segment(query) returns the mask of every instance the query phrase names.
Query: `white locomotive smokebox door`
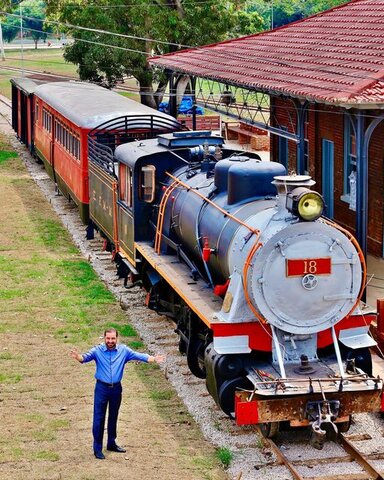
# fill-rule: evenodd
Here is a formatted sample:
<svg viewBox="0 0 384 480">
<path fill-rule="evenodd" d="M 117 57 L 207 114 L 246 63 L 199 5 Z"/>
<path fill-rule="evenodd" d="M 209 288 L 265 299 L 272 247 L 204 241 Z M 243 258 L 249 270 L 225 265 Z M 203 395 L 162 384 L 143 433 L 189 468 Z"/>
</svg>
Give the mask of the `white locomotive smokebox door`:
<svg viewBox="0 0 384 480">
<path fill-rule="evenodd" d="M 342 232 L 321 222 L 309 223 L 302 222 L 292 225 L 282 230 L 272 237 L 256 254 L 252 260 L 247 279 L 253 304 L 270 323 L 280 329 L 291 333 L 302 334 L 319 332 L 334 325 L 350 312 L 358 296 L 361 283 L 361 267 L 357 252 L 354 246 Z M 300 267 L 295 271 L 291 269 L 292 262 Z"/>
</svg>

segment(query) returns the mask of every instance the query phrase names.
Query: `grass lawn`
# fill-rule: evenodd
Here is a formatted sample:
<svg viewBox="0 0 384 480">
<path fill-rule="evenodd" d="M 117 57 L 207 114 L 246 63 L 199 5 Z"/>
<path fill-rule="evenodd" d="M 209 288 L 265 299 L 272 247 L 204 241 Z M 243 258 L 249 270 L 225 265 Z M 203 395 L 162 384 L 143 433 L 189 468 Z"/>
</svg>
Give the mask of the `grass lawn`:
<svg viewBox="0 0 384 480">
<path fill-rule="evenodd" d="M 25 49 L 21 55 L 21 49 L 13 50 L 5 50 L 5 61 L 0 62 L 0 93 L 6 97 L 11 98 L 11 86 L 9 82 L 11 78 L 21 76 L 21 73 L 5 70 L 4 67 L 12 67 L 23 68 L 27 70 L 35 70 L 44 73 L 52 73 L 77 77 L 77 67 L 70 63 L 65 62 L 63 55 L 63 49 L 57 49 L 40 48 L 36 49 Z"/>
<path fill-rule="evenodd" d="M 93 375 L 94 365 L 80 366 L 69 357 L 69 348 L 75 344 L 83 351 L 100 341 L 99 335 L 108 326 L 118 327 L 123 342 L 136 348 L 142 347 L 136 332 L 128 323 L 128 316 L 72 242 L 67 231 L 33 181 L 6 137 L 0 134 L 0 225 L 0 384 L 1 396 L 0 423 L 3 427 L 0 442 L 0 479 L 6 478 L 35 480 L 61 478 L 68 480 L 139 478 L 185 478 L 189 480 L 224 480 L 226 476 L 221 467 L 225 462 L 206 441 L 178 397 L 156 365 L 131 363 L 124 379 L 126 394 L 120 417 L 119 432 L 129 448 L 129 463 L 125 456 L 107 457 L 105 470 L 92 455 L 91 431 Z"/>
</svg>

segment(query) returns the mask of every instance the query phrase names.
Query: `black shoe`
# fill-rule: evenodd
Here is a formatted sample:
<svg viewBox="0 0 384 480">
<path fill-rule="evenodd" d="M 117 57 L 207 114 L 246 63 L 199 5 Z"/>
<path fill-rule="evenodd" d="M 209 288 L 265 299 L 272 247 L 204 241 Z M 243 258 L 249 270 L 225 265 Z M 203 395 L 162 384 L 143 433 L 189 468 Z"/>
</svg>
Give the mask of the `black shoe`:
<svg viewBox="0 0 384 480">
<path fill-rule="evenodd" d="M 107 450 L 110 451 L 121 453 L 125 453 L 126 451 L 126 450 L 117 445 L 111 445 L 113 446 L 109 446 L 108 445 Z"/>
<path fill-rule="evenodd" d="M 105 459 L 105 457 L 103 453 L 101 452 L 103 451 L 95 451 L 94 454 L 97 459 Z"/>
</svg>

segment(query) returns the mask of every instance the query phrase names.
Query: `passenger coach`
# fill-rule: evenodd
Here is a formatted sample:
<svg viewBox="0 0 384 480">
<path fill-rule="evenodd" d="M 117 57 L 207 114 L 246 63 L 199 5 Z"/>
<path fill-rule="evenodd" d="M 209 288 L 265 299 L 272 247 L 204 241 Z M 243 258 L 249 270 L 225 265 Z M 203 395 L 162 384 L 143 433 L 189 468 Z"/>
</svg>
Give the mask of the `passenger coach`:
<svg viewBox="0 0 384 480">
<path fill-rule="evenodd" d="M 88 134 L 92 131 L 98 142 L 113 150 L 118 145 L 135 139 L 152 137 L 160 133 L 178 130 L 181 125 L 173 118 L 99 86 L 81 82 L 53 82 L 43 84 L 32 89 L 30 83 L 28 91 L 29 109 L 25 109 L 23 101 L 17 104 L 18 92 L 24 89 L 25 79 L 13 79 L 15 105 L 19 107 L 18 114 L 20 126 L 30 122 L 31 126 L 29 135 L 32 151 L 44 162 L 47 172 L 64 195 L 75 202 L 79 209 L 80 215 L 84 223 L 88 223 L 89 215 Z M 14 127 L 18 127 L 15 116 Z"/>
</svg>

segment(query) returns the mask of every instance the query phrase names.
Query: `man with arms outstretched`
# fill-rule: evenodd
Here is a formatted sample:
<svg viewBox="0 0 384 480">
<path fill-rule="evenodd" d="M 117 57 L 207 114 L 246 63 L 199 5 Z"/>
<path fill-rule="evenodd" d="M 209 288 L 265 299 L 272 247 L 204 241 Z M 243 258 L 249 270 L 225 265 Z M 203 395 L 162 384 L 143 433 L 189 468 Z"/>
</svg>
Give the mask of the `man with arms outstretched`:
<svg viewBox="0 0 384 480">
<path fill-rule="evenodd" d="M 72 358 L 81 363 L 86 363 L 94 360 L 96 364 L 96 371 L 95 375 L 96 381 L 94 396 L 93 431 L 94 444 L 93 442 L 94 455 L 98 459 L 105 459 L 102 449 L 105 420 L 107 407 L 109 408 L 107 429 L 108 435 L 107 446 L 107 450 L 122 453 L 127 451 L 116 444 L 118 414 L 122 398 L 122 388 L 121 381 L 123 376 L 125 364 L 133 360 L 151 363 L 160 363 L 165 360 L 165 356 L 161 355 L 151 356 L 144 353 L 135 352 L 125 345 L 118 343 L 118 331 L 112 327 L 104 331 L 104 342 L 94 347 L 87 352 L 82 354 L 76 349 L 71 350 L 70 354 Z"/>
</svg>

